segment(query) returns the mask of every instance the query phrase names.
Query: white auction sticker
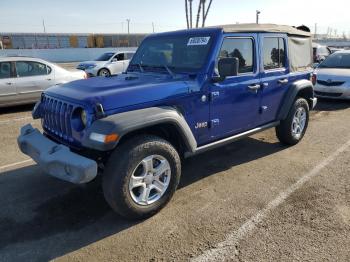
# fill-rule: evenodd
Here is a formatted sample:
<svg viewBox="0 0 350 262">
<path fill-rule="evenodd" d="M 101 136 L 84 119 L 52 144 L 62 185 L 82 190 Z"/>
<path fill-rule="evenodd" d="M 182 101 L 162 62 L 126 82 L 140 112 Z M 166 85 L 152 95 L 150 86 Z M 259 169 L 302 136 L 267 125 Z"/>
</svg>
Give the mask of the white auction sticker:
<svg viewBox="0 0 350 262">
<path fill-rule="evenodd" d="M 210 39 L 210 37 L 192 37 L 194 38 L 190 38 L 188 42 L 187 46 L 202 45 L 207 45 Z"/>
</svg>

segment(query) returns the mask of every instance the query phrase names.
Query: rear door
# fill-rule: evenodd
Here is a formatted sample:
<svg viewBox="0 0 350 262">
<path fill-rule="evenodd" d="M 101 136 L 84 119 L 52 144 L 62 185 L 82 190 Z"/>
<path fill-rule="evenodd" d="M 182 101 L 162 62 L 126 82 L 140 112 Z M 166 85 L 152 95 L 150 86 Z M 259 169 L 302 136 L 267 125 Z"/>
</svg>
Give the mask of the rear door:
<svg viewBox="0 0 350 262">
<path fill-rule="evenodd" d="M 13 63 L 9 62 L 1 62 L 0 65 L 0 105 L 3 104 L 8 104 L 12 102 L 15 102 L 17 93 L 16 92 L 16 88 L 15 84 L 14 77 Z"/>
<path fill-rule="evenodd" d="M 259 125 L 273 122 L 276 118 L 282 100 L 290 85 L 289 81 L 290 75 L 288 59 L 287 39 L 285 35 L 277 34 L 260 34 L 260 47 L 262 59 L 260 66 L 261 68 L 261 104 L 260 106 L 261 116 Z"/>
<path fill-rule="evenodd" d="M 258 65 L 258 43 L 256 34 L 236 34 L 232 36 L 226 36 L 223 41 L 222 46 L 218 58 L 233 57 L 239 58 L 239 73 L 237 76 L 227 77 L 224 81 L 217 83 L 212 83 L 210 87 L 211 105 L 210 103 L 211 137 L 215 139 L 249 130 L 255 127 L 259 118 L 260 84 Z"/>
<path fill-rule="evenodd" d="M 15 85 L 17 90 L 18 98 L 29 101 L 33 101 L 37 100 L 40 96 L 43 90 L 47 88 L 52 85 L 52 76 L 49 75 L 51 69 L 44 64 L 34 61 L 16 61 L 15 63 L 17 76 Z"/>
</svg>

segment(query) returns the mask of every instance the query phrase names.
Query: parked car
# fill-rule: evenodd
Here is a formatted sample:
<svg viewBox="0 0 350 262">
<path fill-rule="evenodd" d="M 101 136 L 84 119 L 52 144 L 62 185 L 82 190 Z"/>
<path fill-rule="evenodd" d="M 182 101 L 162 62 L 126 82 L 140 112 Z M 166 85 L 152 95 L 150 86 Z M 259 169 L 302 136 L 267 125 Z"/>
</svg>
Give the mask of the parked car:
<svg viewBox="0 0 350 262">
<path fill-rule="evenodd" d="M 346 99 L 350 99 L 350 50 L 345 51 L 338 51 L 331 55 L 318 66 L 314 73 L 315 92 L 316 96 L 321 97 L 329 98 Z"/>
<path fill-rule="evenodd" d="M 105 77 L 121 73 L 127 69 L 130 60 L 135 52 L 129 51 L 124 52 L 108 52 L 103 54 L 94 61 L 87 61 L 80 63 L 77 67 L 77 69 L 83 70 L 90 76 L 105 76 Z"/>
<path fill-rule="evenodd" d="M 78 184 L 86 183 L 96 178 L 99 166 L 102 176 L 102 185 L 106 200 L 115 211 L 128 218 L 141 218 L 151 216 L 167 204 L 178 186 L 181 174 L 181 157 L 189 157 L 271 128 L 276 128 L 277 137 L 283 144 L 294 145 L 301 141 L 308 127 L 309 111 L 317 104 L 311 80 L 312 64 L 311 33 L 286 26 L 255 24 L 240 24 L 155 34 L 147 37 L 136 52 L 125 74 L 107 78 L 96 78 L 65 84 L 63 88 L 54 87 L 47 90 L 33 112 L 34 119 L 42 118 L 43 134 L 29 124 L 22 128 L 18 141 L 21 151 L 34 159 L 49 175 Z"/>
<path fill-rule="evenodd" d="M 38 101 L 43 91 L 51 86 L 62 84 L 75 80 L 87 78 L 86 73 L 77 70 L 75 71 L 68 71 L 55 64 L 37 58 L 25 57 L 21 57 L 0 57 L 0 107 L 31 103 Z"/>
<path fill-rule="evenodd" d="M 330 48 L 326 46 L 325 46 L 315 43 L 312 44 L 313 50 L 313 59 L 314 63 L 320 63 L 324 60 L 332 53 Z"/>
</svg>

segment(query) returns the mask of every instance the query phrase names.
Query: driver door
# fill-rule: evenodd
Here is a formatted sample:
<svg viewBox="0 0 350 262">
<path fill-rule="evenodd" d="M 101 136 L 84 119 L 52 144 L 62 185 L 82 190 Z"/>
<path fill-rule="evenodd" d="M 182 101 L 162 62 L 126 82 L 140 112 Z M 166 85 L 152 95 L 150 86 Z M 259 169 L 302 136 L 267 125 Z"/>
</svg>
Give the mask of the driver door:
<svg viewBox="0 0 350 262">
<path fill-rule="evenodd" d="M 258 53 L 257 38 L 257 34 L 244 34 L 240 35 L 230 36 L 224 38 L 218 59 L 231 57 L 238 58 L 239 64 L 237 76 L 226 77 L 223 81 L 211 84 L 210 89 L 210 115 L 211 137 L 213 140 L 218 139 L 246 131 L 255 127 L 259 121 L 260 83 L 257 54 Z M 218 73 L 216 68 L 216 75 Z"/>
<path fill-rule="evenodd" d="M 111 74 L 118 74 L 123 72 L 125 68 L 124 67 L 125 54 L 123 53 L 118 53 L 111 59 L 111 63 L 110 68 Z"/>
</svg>

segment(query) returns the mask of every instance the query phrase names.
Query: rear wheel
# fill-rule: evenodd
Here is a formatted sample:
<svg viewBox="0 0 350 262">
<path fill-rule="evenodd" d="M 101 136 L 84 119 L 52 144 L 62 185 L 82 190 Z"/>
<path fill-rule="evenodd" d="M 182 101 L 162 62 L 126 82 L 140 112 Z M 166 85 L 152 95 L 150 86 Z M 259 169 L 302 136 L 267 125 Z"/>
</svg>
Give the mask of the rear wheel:
<svg viewBox="0 0 350 262">
<path fill-rule="evenodd" d="M 181 173 L 181 167 L 180 158 L 174 147 L 168 142 L 160 138 L 153 136 L 141 136 L 126 142 L 113 152 L 107 164 L 105 172 L 103 176 L 103 187 L 105 198 L 114 211 L 125 217 L 135 219 L 139 219 L 151 216 L 157 212 L 166 205 L 173 195 L 178 185 Z"/>
<path fill-rule="evenodd" d="M 99 70 L 98 75 L 99 76 L 107 77 L 111 75 L 110 71 L 108 69 L 104 68 L 103 68 Z"/>
<path fill-rule="evenodd" d="M 294 145 L 301 141 L 305 133 L 308 126 L 309 118 L 309 106 L 307 102 L 304 98 L 298 98 L 294 103 L 286 119 L 281 121 L 280 125 L 276 127 L 276 134 L 279 140 L 283 143 L 289 145 Z"/>
</svg>

